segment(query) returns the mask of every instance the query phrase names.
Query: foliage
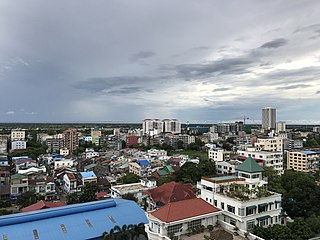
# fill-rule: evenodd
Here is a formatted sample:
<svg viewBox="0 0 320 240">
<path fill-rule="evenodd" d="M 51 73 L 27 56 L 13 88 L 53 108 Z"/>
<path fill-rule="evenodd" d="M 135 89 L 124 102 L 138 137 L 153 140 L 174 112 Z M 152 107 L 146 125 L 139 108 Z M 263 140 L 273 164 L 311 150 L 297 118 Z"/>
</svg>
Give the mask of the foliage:
<svg viewBox="0 0 320 240">
<path fill-rule="evenodd" d="M 306 218 L 312 215 L 320 215 L 319 203 L 320 191 L 320 187 L 316 183 L 314 179 L 310 174 L 302 172 L 286 171 L 281 178 L 281 184 L 284 190 L 282 201 L 283 208 L 290 217 L 302 217 Z"/>
<path fill-rule="evenodd" d="M 35 203 L 40 200 L 44 200 L 44 197 L 40 195 L 30 191 L 26 191 L 28 192 L 22 193 L 22 194 L 18 196 L 17 201 L 17 206 L 18 204 L 21 208 L 26 207 Z"/>
<path fill-rule="evenodd" d="M 77 193 L 72 193 L 67 195 L 66 200 L 67 204 L 71 204 L 88 202 L 95 201 L 96 199 L 96 194 L 99 190 L 99 188 L 97 184 L 95 183 L 87 183 L 83 188 L 81 192 Z"/>
<path fill-rule="evenodd" d="M 140 235 L 147 237 L 144 226 L 144 223 L 140 223 L 138 224 L 131 224 L 127 226 L 128 225 L 124 225 L 121 227 L 116 225 L 108 232 L 103 232 L 102 236 L 104 240 L 112 240 L 129 239 L 131 240 L 138 239 Z"/>
<path fill-rule="evenodd" d="M 137 202 L 138 202 L 138 199 L 133 195 L 135 194 L 129 193 L 125 193 L 127 194 L 123 194 L 121 197 L 124 199 L 131 200 Z"/>
<path fill-rule="evenodd" d="M 300 218 L 296 218 L 293 223 L 289 223 L 287 226 L 281 225 L 276 225 L 270 226 L 266 228 L 262 227 L 256 227 L 254 230 L 254 234 L 265 239 L 266 240 L 289 240 L 287 239 L 294 240 L 301 240 L 308 239 L 314 236 L 315 234 L 311 229 L 307 222 L 304 219 Z"/>
<path fill-rule="evenodd" d="M 0 215 L 7 215 L 12 213 L 12 211 L 10 211 L 4 208 L 0 208 Z"/>
<path fill-rule="evenodd" d="M 125 184 L 136 183 L 140 181 L 140 177 L 137 175 L 133 173 L 128 173 L 127 175 L 126 173 L 126 177 L 125 175 L 122 180 L 123 180 L 123 184 Z"/>
<path fill-rule="evenodd" d="M 268 190 L 279 193 L 283 193 L 284 191 L 284 190 L 281 184 L 281 176 L 277 174 L 277 172 L 271 167 L 264 167 L 264 169 L 263 176 L 268 178 Z"/>
<path fill-rule="evenodd" d="M 185 163 L 177 173 L 175 173 L 175 177 L 177 182 L 181 182 L 188 183 L 196 184 L 196 182 L 200 180 L 202 176 L 211 176 L 216 174 L 216 168 L 214 162 L 213 162 L 209 160 L 203 160 L 198 164 L 197 164 L 190 162 Z"/>
<path fill-rule="evenodd" d="M 157 180 L 157 186 L 161 186 L 160 185 L 174 181 L 175 181 L 175 178 L 172 176 L 167 176 L 165 177 L 161 177 L 158 179 Z"/>
</svg>

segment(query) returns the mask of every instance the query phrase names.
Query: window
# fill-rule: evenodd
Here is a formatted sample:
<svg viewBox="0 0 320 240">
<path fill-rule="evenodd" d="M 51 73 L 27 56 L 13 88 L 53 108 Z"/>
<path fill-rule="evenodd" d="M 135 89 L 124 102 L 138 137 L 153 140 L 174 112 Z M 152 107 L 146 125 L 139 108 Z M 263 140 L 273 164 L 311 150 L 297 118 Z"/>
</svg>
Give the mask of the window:
<svg viewBox="0 0 320 240">
<path fill-rule="evenodd" d="M 224 209 L 224 204 L 225 203 L 221 202 L 221 208 Z"/>
<path fill-rule="evenodd" d="M 227 205 L 227 211 L 232 212 L 230 213 L 235 213 L 235 207 L 231 206 L 232 205 Z"/>
<path fill-rule="evenodd" d="M 261 227 L 266 226 L 268 225 L 268 218 L 264 218 L 266 219 L 259 220 L 259 226 L 263 226 Z"/>
<path fill-rule="evenodd" d="M 255 212 L 256 206 L 249 206 L 251 207 L 247 207 L 246 209 L 246 213 L 247 217 L 249 215 L 255 214 Z"/>
<path fill-rule="evenodd" d="M 217 206 L 217 200 L 214 200 L 214 206 Z"/>
<path fill-rule="evenodd" d="M 254 229 L 255 225 L 255 220 L 250 220 L 252 221 L 248 221 L 247 224 L 247 230 L 249 231 Z"/>
<path fill-rule="evenodd" d="M 194 220 L 190 222 L 188 222 L 188 229 L 191 229 L 196 228 L 200 226 L 201 226 L 201 219 L 197 219 L 199 220 Z"/>
<path fill-rule="evenodd" d="M 178 224 L 170 226 L 169 226 L 167 231 L 168 235 L 173 235 L 178 232 L 180 232 L 180 231 L 182 228 L 182 224 Z"/>
<path fill-rule="evenodd" d="M 230 219 L 230 224 L 234 226 L 236 226 L 236 220 L 235 220 L 231 218 Z"/>
<path fill-rule="evenodd" d="M 245 215 L 245 211 L 244 210 L 246 209 L 242 208 L 238 208 L 238 215 L 240 216 L 244 216 Z"/>
<path fill-rule="evenodd" d="M 268 210 L 268 204 L 266 203 L 267 204 L 262 204 L 258 205 L 258 211 L 259 213 L 264 212 Z"/>
</svg>

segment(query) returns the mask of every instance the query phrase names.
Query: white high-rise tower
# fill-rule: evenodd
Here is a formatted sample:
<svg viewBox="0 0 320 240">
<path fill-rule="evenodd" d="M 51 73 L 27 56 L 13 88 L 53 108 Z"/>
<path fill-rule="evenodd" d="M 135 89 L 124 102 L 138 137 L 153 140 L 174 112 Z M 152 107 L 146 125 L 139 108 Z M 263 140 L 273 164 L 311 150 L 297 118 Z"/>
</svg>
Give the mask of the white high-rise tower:
<svg viewBox="0 0 320 240">
<path fill-rule="evenodd" d="M 262 129 L 268 130 L 275 129 L 276 127 L 276 108 L 271 107 L 267 107 L 262 109 Z"/>
</svg>

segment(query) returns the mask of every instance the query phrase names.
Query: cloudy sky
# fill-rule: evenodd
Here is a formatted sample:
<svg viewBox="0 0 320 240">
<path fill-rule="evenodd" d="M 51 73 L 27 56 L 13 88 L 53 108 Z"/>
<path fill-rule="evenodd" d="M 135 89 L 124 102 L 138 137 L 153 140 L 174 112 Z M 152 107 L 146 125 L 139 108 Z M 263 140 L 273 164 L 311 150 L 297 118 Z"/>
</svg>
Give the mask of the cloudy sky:
<svg viewBox="0 0 320 240">
<path fill-rule="evenodd" d="M 213 122 L 241 120 L 245 115 L 258 124 L 261 120 L 261 107 L 276 106 L 278 120 L 285 120 L 291 123 L 320 123 L 320 1 L 286 0 L 257 1 L 179 0 L 144 1 L 140 0 L 54 0 L 0 0 L 0 83 L 1 89 L 0 122 L 140 122 L 145 118 L 177 118 L 184 122 Z"/>
</svg>

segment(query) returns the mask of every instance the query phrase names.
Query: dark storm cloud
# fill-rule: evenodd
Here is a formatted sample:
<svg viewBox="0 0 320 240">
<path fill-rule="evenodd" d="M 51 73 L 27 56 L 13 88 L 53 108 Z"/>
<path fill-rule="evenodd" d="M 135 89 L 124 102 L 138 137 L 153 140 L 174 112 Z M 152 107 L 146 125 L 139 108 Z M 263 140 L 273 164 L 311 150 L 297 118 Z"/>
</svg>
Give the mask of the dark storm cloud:
<svg viewBox="0 0 320 240">
<path fill-rule="evenodd" d="M 281 87 L 279 87 L 276 89 L 283 90 L 288 90 L 302 88 L 306 88 L 311 86 L 312 85 L 304 84 L 298 84 L 294 85 L 290 85 Z"/>
<path fill-rule="evenodd" d="M 239 57 L 237 58 L 232 58 L 213 61 L 209 63 L 190 64 L 186 64 L 178 65 L 172 68 L 172 69 L 176 71 L 178 77 L 187 79 L 194 78 L 204 78 L 212 76 L 220 75 L 224 75 L 241 74 L 248 72 L 248 68 L 254 65 L 255 61 L 249 57 Z"/>
<path fill-rule="evenodd" d="M 271 41 L 267 42 L 260 46 L 260 48 L 264 48 L 269 49 L 278 48 L 283 46 L 287 44 L 288 42 L 289 41 L 283 38 L 277 38 L 279 39 L 275 39 Z"/>
<path fill-rule="evenodd" d="M 211 91 L 214 92 L 220 92 L 230 90 L 230 88 L 226 87 L 222 87 L 224 88 L 217 88 Z"/>
<path fill-rule="evenodd" d="M 144 86 L 146 82 L 155 79 L 144 77 L 122 76 L 117 77 L 95 78 L 91 78 L 73 85 L 74 88 L 83 90 L 88 92 L 101 94 L 104 95 L 119 95 L 136 93 L 143 92 L 150 93 L 154 91 L 148 87 Z"/>
<path fill-rule="evenodd" d="M 148 51 L 141 51 L 139 52 L 138 52 L 130 56 L 130 61 L 135 62 L 140 60 L 144 60 L 152 57 L 156 55 L 154 52 Z"/>
</svg>

